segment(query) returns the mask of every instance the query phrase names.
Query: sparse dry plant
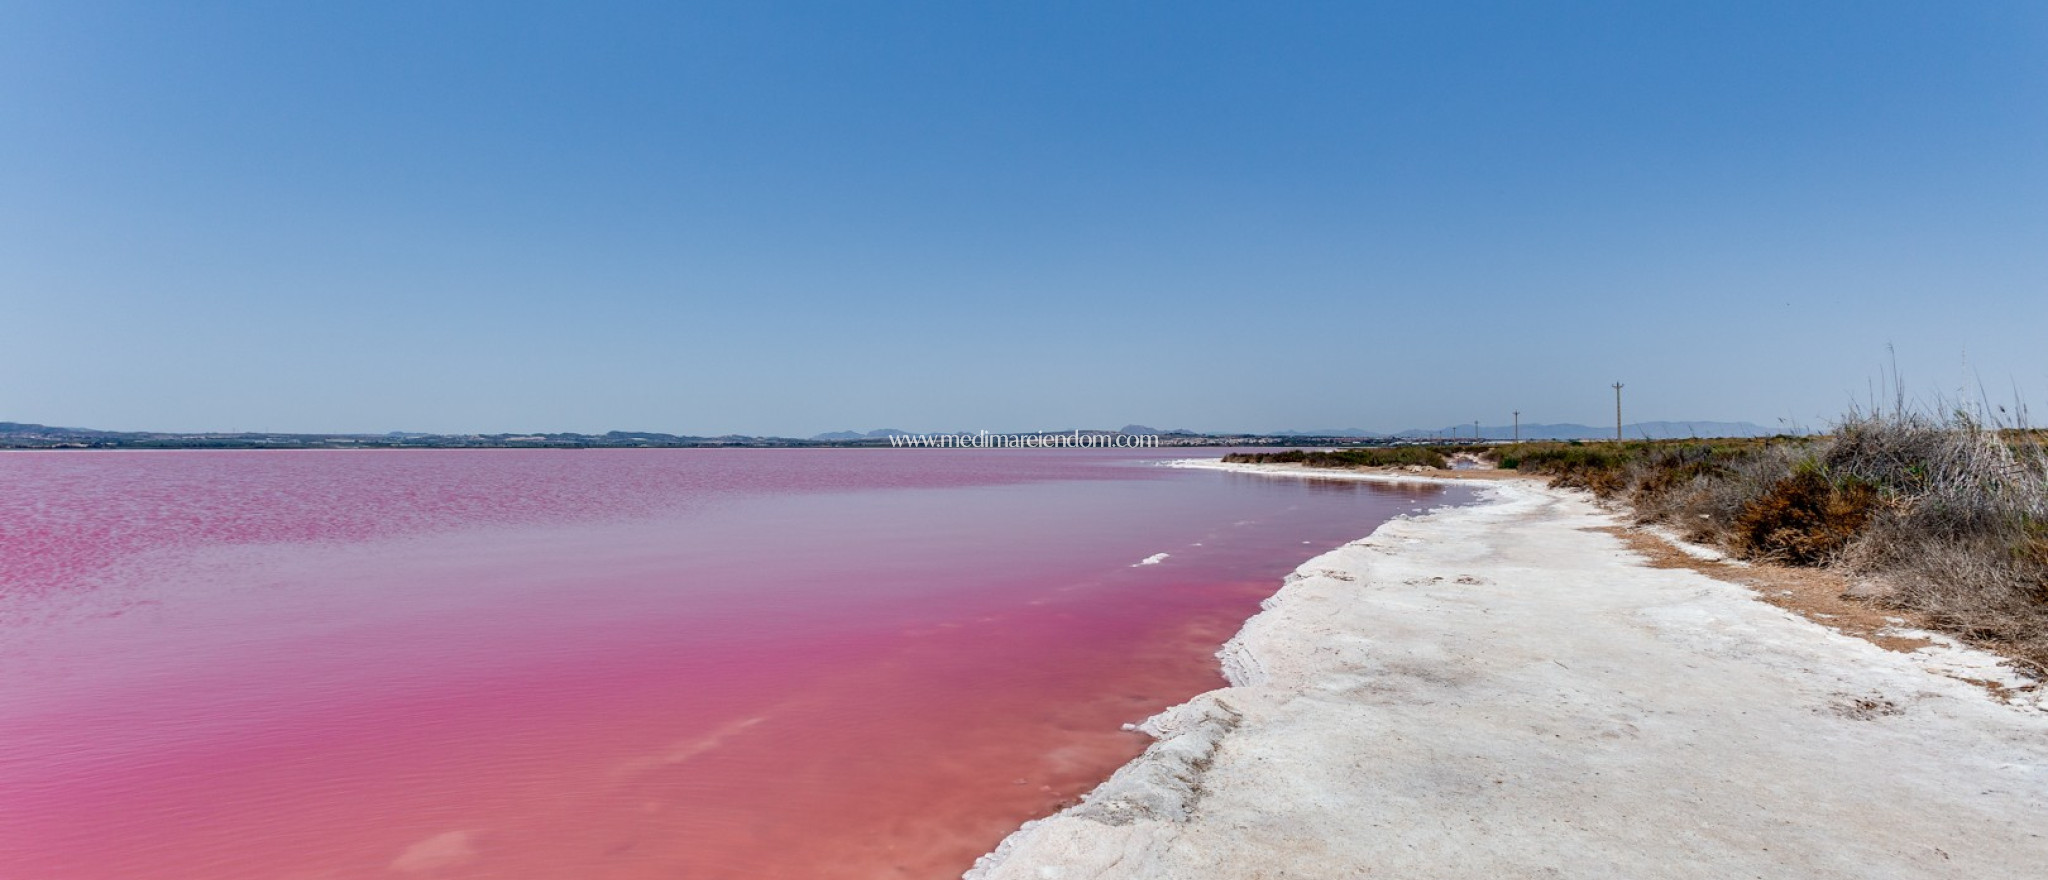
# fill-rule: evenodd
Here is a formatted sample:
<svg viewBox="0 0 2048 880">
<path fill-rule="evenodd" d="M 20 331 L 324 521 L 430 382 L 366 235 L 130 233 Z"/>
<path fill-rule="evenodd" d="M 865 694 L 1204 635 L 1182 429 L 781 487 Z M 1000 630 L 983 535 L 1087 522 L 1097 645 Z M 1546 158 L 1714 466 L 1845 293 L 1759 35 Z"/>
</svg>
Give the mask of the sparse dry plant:
<svg viewBox="0 0 2048 880">
<path fill-rule="evenodd" d="M 1960 410 L 1942 419 L 1913 413 L 1859 414 L 1843 423 L 1829 451 L 1829 466 L 1877 484 L 1889 502 L 1845 555 L 1845 566 L 1875 578 L 1885 589 L 1886 601 L 1927 613 L 1951 631 L 1977 641 L 1998 643 L 2036 664 L 2048 664 L 2048 462 L 2037 432 L 2002 430 Z"/>
</svg>

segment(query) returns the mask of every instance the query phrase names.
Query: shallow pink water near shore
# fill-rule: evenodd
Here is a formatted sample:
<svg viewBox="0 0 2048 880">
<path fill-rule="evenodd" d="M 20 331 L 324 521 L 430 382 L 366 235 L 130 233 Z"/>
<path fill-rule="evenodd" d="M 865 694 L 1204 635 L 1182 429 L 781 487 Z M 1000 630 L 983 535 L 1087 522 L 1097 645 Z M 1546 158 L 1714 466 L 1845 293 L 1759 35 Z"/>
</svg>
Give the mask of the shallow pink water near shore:
<svg viewBox="0 0 2048 880">
<path fill-rule="evenodd" d="M 1272 479 L 1153 466 L 1161 451 L 653 450 L 547 451 L 33 453 L 0 455 L 0 878 L 671 878 L 954 877 L 1014 827 L 1085 792 L 1147 742 L 1118 728 L 1220 683 L 1212 653 L 1298 563 L 1401 512 L 1448 500 L 1439 490 Z"/>
</svg>

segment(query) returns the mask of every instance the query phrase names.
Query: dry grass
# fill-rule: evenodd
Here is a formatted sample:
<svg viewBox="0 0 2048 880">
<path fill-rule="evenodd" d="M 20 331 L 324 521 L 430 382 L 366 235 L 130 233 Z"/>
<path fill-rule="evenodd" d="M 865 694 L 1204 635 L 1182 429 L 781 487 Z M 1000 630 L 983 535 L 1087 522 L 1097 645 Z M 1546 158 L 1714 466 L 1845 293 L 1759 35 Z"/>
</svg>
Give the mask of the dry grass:
<svg viewBox="0 0 2048 880">
<path fill-rule="evenodd" d="M 1828 467 L 1881 486 L 1889 502 L 1838 561 L 1853 570 L 1879 576 L 1890 589 L 1890 601 L 1931 614 L 1941 627 L 1978 643 L 2005 646 L 2040 669 L 2048 667 L 2048 462 L 2038 433 L 1990 430 L 1963 414 L 1942 420 L 1910 416 L 1868 416 L 1845 423 L 1829 451 Z"/>
</svg>

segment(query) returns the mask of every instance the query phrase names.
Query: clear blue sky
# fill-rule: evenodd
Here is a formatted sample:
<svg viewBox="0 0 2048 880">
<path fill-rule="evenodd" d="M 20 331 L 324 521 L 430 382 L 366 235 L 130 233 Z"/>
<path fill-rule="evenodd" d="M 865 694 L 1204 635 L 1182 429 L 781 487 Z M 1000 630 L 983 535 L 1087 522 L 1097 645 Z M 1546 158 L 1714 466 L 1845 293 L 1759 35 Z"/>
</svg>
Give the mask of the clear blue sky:
<svg viewBox="0 0 2048 880">
<path fill-rule="evenodd" d="M 1603 423 L 1619 378 L 1637 418 L 1820 422 L 1863 394 L 1894 346 L 1910 384 L 1930 395 L 1976 383 L 2048 406 L 2048 3 L 829 3 L 65 3 L 0 3 L 0 419 L 111 428 L 424 431 L 625 429 L 805 435 L 846 428 L 1012 430 L 1139 423 L 1199 429 L 1434 426 L 1475 420 Z"/>
</svg>

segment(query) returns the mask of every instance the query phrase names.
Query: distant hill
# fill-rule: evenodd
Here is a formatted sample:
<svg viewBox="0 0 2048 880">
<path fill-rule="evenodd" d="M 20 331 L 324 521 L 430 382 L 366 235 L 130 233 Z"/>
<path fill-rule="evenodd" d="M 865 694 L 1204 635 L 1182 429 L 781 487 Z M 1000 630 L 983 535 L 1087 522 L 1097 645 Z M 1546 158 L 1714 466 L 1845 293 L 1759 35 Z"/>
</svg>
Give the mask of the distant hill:
<svg viewBox="0 0 2048 880">
<path fill-rule="evenodd" d="M 1667 439 L 1771 436 L 1785 431 L 1745 422 L 1698 421 L 1694 422 L 1652 421 L 1623 425 L 1623 436 L 1628 439 Z M 1526 440 L 1585 440 L 1612 439 L 1615 431 L 1611 426 L 1593 426 L 1571 423 L 1557 424 L 1521 424 L 1519 437 Z M 1474 426 L 1467 424 L 1433 430 L 1411 429 L 1393 435 L 1406 439 L 1457 439 L 1474 437 Z M 1477 430 L 1482 439 L 1509 439 L 1516 436 L 1514 425 L 1480 425 Z"/>
<path fill-rule="evenodd" d="M 106 436 L 121 433 L 90 429 L 51 426 L 31 423 L 0 422 L 0 435 L 13 436 Z"/>
<path fill-rule="evenodd" d="M 1378 438 L 1390 436 L 1384 432 L 1369 431 L 1357 428 L 1327 428 L 1323 429 L 1297 430 L 1283 430 L 1272 432 L 1273 436 L 1295 437 L 1372 438 Z"/>
<path fill-rule="evenodd" d="M 885 439 L 892 436 L 908 435 L 912 432 L 891 428 L 884 428 L 866 432 L 848 430 L 823 433 L 812 436 L 809 440 L 825 442 L 849 442 L 872 439 Z"/>
<path fill-rule="evenodd" d="M 610 431 L 604 434 L 548 433 L 442 435 L 411 432 L 302 434 L 259 432 L 127 432 L 50 426 L 30 423 L 0 422 L 0 448 L 25 449 L 99 448 L 160 449 L 355 449 L 380 448 L 649 448 L 712 446 L 772 446 L 805 445 L 800 441 L 731 435 L 711 438 L 653 432 Z"/>
</svg>

